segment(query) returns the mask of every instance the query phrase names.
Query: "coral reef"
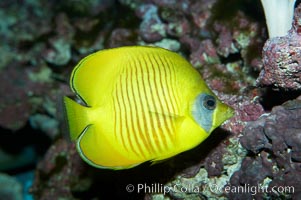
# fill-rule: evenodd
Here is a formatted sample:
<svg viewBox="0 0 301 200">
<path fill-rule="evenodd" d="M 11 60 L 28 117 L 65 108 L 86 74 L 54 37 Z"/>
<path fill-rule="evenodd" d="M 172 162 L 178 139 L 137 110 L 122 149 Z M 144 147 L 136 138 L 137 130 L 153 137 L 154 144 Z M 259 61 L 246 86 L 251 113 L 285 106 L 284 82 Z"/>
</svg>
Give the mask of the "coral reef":
<svg viewBox="0 0 301 200">
<path fill-rule="evenodd" d="M 45 156 L 44 162 L 39 163 L 36 170 L 35 179 L 34 185 L 32 186 L 31 191 L 37 199 L 56 199 L 57 197 L 69 199 L 74 199 L 72 193 L 85 190 L 91 185 L 91 178 L 86 174 L 88 173 L 85 169 L 85 165 L 81 160 L 75 149 L 74 144 L 69 143 L 61 139 L 56 142 L 49 150 Z"/>
<path fill-rule="evenodd" d="M 301 159 L 300 128 L 300 99 L 294 100 L 300 94 L 300 30 L 301 4 L 296 8 L 293 26 L 287 36 L 272 38 L 264 44 L 267 34 L 260 2 L 249 1 L 195 0 L 109 0 L 45 1 L 25 0 L 17 4 L 7 0 L 2 0 L 0 4 L 0 37 L 0 77 L 1 81 L 0 114 L 0 171 L 10 175 L 1 175 L 0 185 L 8 178 L 18 183 L 10 188 L 19 191 L 14 193 L 1 190 L 1 194 L 6 194 L 13 199 L 22 195 L 21 183 L 27 190 L 33 182 L 30 192 L 37 199 L 183 199 L 237 199 L 300 198 L 300 165 Z M 202 75 L 208 85 L 218 97 L 235 109 L 235 116 L 214 131 L 206 141 L 196 148 L 163 162 L 151 166 L 147 163 L 136 168 L 122 171 L 114 171 L 95 169 L 87 165 L 81 160 L 72 143 L 63 138 L 66 132 L 62 101 L 63 95 L 72 95 L 68 85 L 71 70 L 81 58 L 97 50 L 127 45 L 156 45 L 178 52 L 190 61 Z M 294 186 L 295 191 L 269 192 L 245 192 L 227 191 L 241 186 L 250 188 L 259 185 L 271 189 L 275 186 Z M 17 178 L 25 171 L 35 172 L 34 181 L 32 176 L 27 176 L 28 182 Z M 284 89 L 289 92 L 270 92 L 271 88 Z M 145 187 L 138 191 L 138 186 Z"/>
<path fill-rule="evenodd" d="M 138 8 L 137 13 L 137 15 L 141 17 L 142 21 L 140 25 L 139 33 L 141 37 L 145 42 L 150 42 L 148 43 L 159 41 L 163 39 L 163 38 L 166 34 L 164 25 L 160 19 L 158 15 L 158 8 L 153 5 L 150 4 L 146 5 L 142 5 Z"/>
<path fill-rule="evenodd" d="M 300 198 L 301 192 L 300 181 L 301 183 L 301 100 L 301 96 L 298 99 L 286 102 L 283 105 L 274 107 L 270 113 L 262 116 L 257 121 L 249 122 L 244 130 L 243 135 L 240 140 L 242 146 L 251 152 L 243 161 L 241 169 L 234 174 L 231 178 L 230 185 L 240 185 L 249 184 L 252 186 L 256 186 L 261 185 L 271 191 L 274 186 L 282 189 L 286 187 L 291 187 L 291 191 L 286 193 L 285 192 L 271 193 L 271 197 L 276 198 L 291 198 L 296 199 Z M 254 195 L 255 198 L 263 198 L 268 194 L 264 193 L 259 193 Z M 251 195 L 244 194 L 244 199 L 254 199 Z M 232 195 L 232 199 L 240 199 L 239 195 L 235 197 Z M 264 186 L 264 182 L 268 179 L 269 184 Z"/>
<path fill-rule="evenodd" d="M 301 78 L 300 74 L 301 68 L 301 52 L 300 48 L 301 40 L 301 26 L 300 22 L 301 12 L 301 4 L 295 10 L 293 25 L 286 36 L 280 37 L 274 37 L 269 39 L 265 44 L 263 50 L 263 68 L 257 81 L 259 86 L 274 86 L 272 87 L 288 90 L 300 90 L 301 86 Z"/>
</svg>

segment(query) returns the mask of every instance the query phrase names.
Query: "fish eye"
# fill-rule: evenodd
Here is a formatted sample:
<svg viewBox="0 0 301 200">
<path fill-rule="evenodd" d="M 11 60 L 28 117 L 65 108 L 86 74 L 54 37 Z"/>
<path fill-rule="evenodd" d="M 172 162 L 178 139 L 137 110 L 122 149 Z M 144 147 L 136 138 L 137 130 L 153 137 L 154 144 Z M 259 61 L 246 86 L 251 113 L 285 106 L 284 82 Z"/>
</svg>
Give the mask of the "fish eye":
<svg viewBox="0 0 301 200">
<path fill-rule="evenodd" d="M 206 109 L 211 110 L 215 109 L 216 107 L 216 100 L 213 96 L 209 95 L 206 95 L 203 100 L 203 105 Z"/>
</svg>

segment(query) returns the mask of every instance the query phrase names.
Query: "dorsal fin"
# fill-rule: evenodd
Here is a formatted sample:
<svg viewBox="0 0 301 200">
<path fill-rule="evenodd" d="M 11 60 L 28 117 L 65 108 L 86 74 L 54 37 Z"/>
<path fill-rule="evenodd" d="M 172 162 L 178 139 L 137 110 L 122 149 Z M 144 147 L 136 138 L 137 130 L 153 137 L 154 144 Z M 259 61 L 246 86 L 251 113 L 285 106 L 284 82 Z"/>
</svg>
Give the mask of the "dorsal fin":
<svg viewBox="0 0 301 200">
<path fill-rule="evenodd" d="M 89 106 L 103 105 L 101 104 L 107 101 L 108 95 L 112 93 L 117 78 L 124 70 L 126 66 L 132 66 L 127 63 L 132 62 L 134 57 L 140 59 L 142 55 L 148 52 L 152 52 L 159 55 L 158 50 L 160 51 L 160 55 L 165 55 L 167 52 L 169 58 L 172 54 L 176 58 L 180 57 L 175 54 L 161 48 L 151 47 L 132 46 L 130 47 L 122 47 L 113 49 L 103 50 L 97 52 L 90 55 L 86 57 L 77 65 L 73 71 L 71 76 L 70 83 L 72 90 Z"/>
<path fill-rule="evenodd" d="M 102 94 L 110 94 L 114 86 L 115 77 L 118 75 L 120 67 L 120 62 L 116 62 L 116 56 L 118 59 L 118 55 L 116 55 L 115 51 L 103 50 L 90 55 L 85 58 L 77 65 L 73 71 L 71 76 L 70 83 L 72 89 L 88 106 L 92 106 L 101 105 L 106 99 L 107 95 Z"/>
</svg>

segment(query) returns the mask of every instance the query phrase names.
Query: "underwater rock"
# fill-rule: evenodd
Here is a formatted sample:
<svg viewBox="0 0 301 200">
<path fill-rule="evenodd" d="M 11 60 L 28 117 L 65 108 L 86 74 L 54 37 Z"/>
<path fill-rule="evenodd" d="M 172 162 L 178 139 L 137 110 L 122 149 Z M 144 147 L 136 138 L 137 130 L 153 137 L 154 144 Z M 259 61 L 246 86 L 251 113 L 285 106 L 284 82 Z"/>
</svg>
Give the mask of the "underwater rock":
<svg viewBox="0 0 301 200">
<path fill-rule="evenodd" d="M 86 166 L 79 156 L 75 148 L 74 144 L 66 142 L 66 140 L 60 139 L 49 149 L 44 158 L 37 166 L 35 176 L 35 180 L 31 190 L 35 198 L 40 199 L 57 199 L 62 198 L 71 199 L 75 199 L 72 194 L 72 192 L 84 191 L 91 186 L 91 176 L 87 176 Z"/>
<path fill-rule="evenodd" d="M 196 169 L 195 166 L 189 168 L 190 172 L 186 168 L 182 173 L 178 175 L 171 181 L 164 185 L 172 189 L 168 194 L 174 199 L 224 199 L 223 188 L 227 183 L 229 181 L 229 177 L 239 169 L 242 161 L 246 154 L 246 150 L 243 149 L 239 143 L 238 139 L 227 138 L 217 146 L 207 155 L 205 159 L 198 164 L 199 168 Z M 190 173 L 193 171 L 195 173 Z"/>
<path fill-rule="evenodd" d="M 52 64 L 59 66 L 67 64 L 70 61 L 71 57 L 71 46 L 69 42 L 60 37 L 59 38 L 55 38 L 49 39 L 49 43 L 51 44 L 51 48 L 47 50 L 43 53 L 43 57 L 44 57 L 46 61 Z"/>
<path fill-rule="evenodd" d="M 138 8 L 142 3 L 143 5 L 143 1 L 139 0 L 118 0 L 119 3 L 129 7 L 134 10 Z M 147 0 L 147 4 L 148 3 L 150 2 Z"/>
<path fill-rule="evenodd" d="M 22 191 L 22 187 L 21 183 L 16 180 L 15 178 L 3 173 L 0 173 L 0 197 L 1 199 L 10 200 L 23 200 Z"/>
<path fill-rule="evenodd" d="M 2 39 L 0 44 L 8 54 L 0 54 L 6 57 L 0 65 L 5 64 L 1 70 L 0 77 L 2 81 L 0 92 L 5 95 L 0 100 L 0 126 L 15 131 L 19 129 L 25 125 L 31 115 L 39 110 L 39 112 L 49 111 L 49 106 L 44 110 L 45 99 L 52 93 L 52 89 L 56 87 L 52 70 L 47 64 L 43 58 L 46 52 L 50 52 L 50 48 L 46 47 L 47 39 L 55 44 L 56 47 L 63 51 L 62 56 L 71 52 L 67 50 L 70 44 L 61 45 L 66 37 L 72 36 L 72 28 L 66 15 L 60 12 L 60 14 L 53 12 L 53 2 L 25 1 L 20 4 L 14 4 L 3 1 L 3 8 L 0 12 L 0 16 L 2 16 L 1 26 L 0 35 Z M 57 59 L 59 64 L 68 62 L 70 55 L 68 59 Z M 50 63 L 56 63 L 50 55 Z M 58 89 L 55 93 L 51 95 L 57 95 Z M 52 24 L 53 21 L 55 25 L 55 30 Z M 62 46 L 67 48 L 60 49 Z"/>
<path fill-rule="evenodd" d="M 201 35 L 203 36 L 207 36 L 208 38 L 208 30 L 206 26 L 208 25 L 208 22 L 214 13 L 215 12 L 212 12 L 213 5 L 216 4 L 217 0 L 201 0 L 199 1 L 191 1 L 189 2 L 189 6 L 186 10 L 185 14 L 190 14 L 192 17 L 192 21 L 196 26 L 199 30 Z"/>
<path fill-rule="evenodd" d="M 184 18 L 185 19 L 180 19 L 179 21 L 167 23 L 169 24 L 166 27 L 166 31 L 169 36 L 174 37 L 182 37 L 186 35 L 187 33 L 191 32 L 191 28 L 189 22 Z"/>
<path fill-rule="evenodd" d="M 34 47 L 33 46 L 37 39 L 42 37 L 47 34 L 52 30 L 50 25 L 53 13 L 50 8 L 51 4 L 50 2 L 32 1 L 23 1 L 22 3 L 18 4 L 3 0 L 1 5 L 0 18 L 3 19 L 0 24 L 0 35 L 1 39 L 0 44 L 0 57 L 1 61 L 0 65 L 0 69 L 7 67 L 10 63 L 15 62 L 34 62 L 34 59 L 29 55 Z M 40 50 L 39 55 L 40 57 Z"/>
<path fill-rule="evenodd" d="M 190 21 L 186 16 L 186 14 L 192 14 L 188 12 L 190 11 L 191 1 L 187 0 L 175 1 L 169 1 L 153 0 L 153 3 L 158 6 L 159 10 L 158 9 L 158 14 L 161 19 L 165 24 L 166 22 L 166 36 L 169 37 L 173 37 L 171 38 L 177 37 L 179 38 L 188 34 L 192 31 L 191 29 L 192 25 Z"/>
<path fill-rule="evenodd" d="M 1 127 L 0 130 L 1 134 L 0 135 L 0 171 L 17 172 L 21 171 L 28 168 L 35 166 L 38 160 L 50 146 L 50 139 L 44 134 L 39 131 L 33 130 L 27 122 L 26 125 L 20 129 L 16 130 L 5 129 Z"/>
<path fill-rule="evenodd" d="M 146 5 L 141 5 L 137 10 L 136 12 L 138 17 L 142 18 L 142 22 L 141 22 L 139 30 L 141 38 L 146 42 L 156 42 L 161 40 L 166 34 L 166 26 L 161 20 L 158 15 L 158 8 L 156 5 L 150 4 L 144 4 Z"/>
<path fill-rule="evenodd" d="M 46 115 L 40 114 L 36 114 L 31 116 L 30 115 L 29 122 L 32 128 L 42 131 L 44 133 L 52 139 L 53 139 L 58 136 L 59 128 L 59 123 L 57 120 Z"/>
<path fill-rule="evenodd" d="M 234 96 L 224 96 L 226 95 L 222 96 L 222 100 L 235 109 L 235 116 L 230 119 L 229 118 L 229 123 L 223 125 L 224 128 L 234 134 L 237 135 L 241 134 L 245 127 L 250 121 L 254 121 L 258 119 L 259 117 L 265 113 L 265 112 L 261 104 L 259 103 L 258 98 L 256 99 L 257 96 L 254 97 L 255 100 L 251 100 L 250 97 L 232 95 Z"/>
<path fill-rule="evenodd" d="M 231 178 L 231 184 L 236 186 L 248 184 L 252 186 L 263 184 L 263 181 L 268 178 L 271 179 L 267 185 L 270 190 L 273 186 L 289 187 L 293 187 L 294 191 L 279 193 L 281 194 L 271 193 L 271 197 L 275 197 L 278 196 L 295 198 L 301 194 L 301 188 L 300 184 L 301 178 L 301 119 L 301 96 L 298 99 L 286 102 L 280 106 L 277 106 L 272 109 L 271 113 L 263 115 L 257 120 L 252 122 L 249 122 L 243 132 L 243 135 L 240 139 L 241 145 L 252 153 L 244 159 L 241 169 L 234 174 Z M 262 194 L 256 194 L 255 198 L 263 198 Z"/>
<path fill-rule="evenodd" d="M 111 48 L 123 46 L 128 46 L 135 45 L 137 32 L 133 30 L 124 28 L 117 28 L 112 31 L 109 39 L 108 40 L 109 45 L 108 43 L 109 48 Z"/>
<path fill-rule="evenodd" d="M 184 36 L 180 38 L 180 43 L 181 41 L 182 46 L 188 49 L 192 52 L 193 52 L 197 51 L 200 46 L 201 41 L 197 38 L 187 35 L 184 35 Z M 191 57 L 190 60 L 191 62 Z"/>
<path fill-rule="evenodd" d="M 190 60 L 191 64 L 197 68 L 199 68 L 205 64 L 216 64 L 220 63 L 220 61 L 216 51 L 216 47 L 213 45 L 212 41 L 208 39 L 209 40 L 202 40 L 204 41 L 200 42 L 199 47 L 196 51 L 193 51 L 190 55 Z"/>
<path fill-rule="evenodd" d="M 154 45 L 160 47 L 173 51 L 177 52 L 178 51 L 179 51 L 181 45 L 177 40 L 169 39 L 161 39 L 163 40 L 154 43 Z"/>
<path fill-rule="evenodd" d="M 65 13 L 61 13 L 55 17 L 55 26 L 56 33 L 57 35 L 48 39 L 48 42 L 50 46 L 49 48 L 44 50 L 42 56 L 43 54 L 44 59 L 48 62 L 55 65 L 60 66 L 67 64 L 70 61 L 71 57 L 71 42 L 73 38 L 74 34 L 74 29 L 71 25 L 69 21 L 69 19 Z"/>
<path fill-rule="evenodd" d="M 251 122 L 248 124 L 253 123 L 254 125 L 256 124 L 255 130 L 254 127 L 249 125 L 245 127 L 244 132 L 244 136 L 240 138 L 242 139 L 240 141 L 243 147 L 244 147 L 255 154 L 262 150 L 263 148 L 268 147 L 270 147 L 267 145 L 270 145 L 268 139 L 263 133 L 263 127 L 265 122 L 263 118 L 261 118 L 254 122 Z"/>
<path fill-rule="evenodd" d="M 215 26 L 215 30 L 219 32 L 219 36 L 217 40 L 218 44 L 218 53 L 224 57 L 228 57 L 230 54 L 231 53 L 237 53 L 238 51 L 238 50 L 233 43 L 233 39 L 232 35 L 231 30 L 230 30 L 225 26 L 220 25 L 216 23 Z"/>
<path fill-rule="evenodd" d="M 176 0 L 152 0 L 154 3 L 161 7 L 169 8 L 172 7 L 176 7 L 174 6 L 178 3 L 177 2 Z M 183 0 L 182 1 L 183 3 Z"/>
<path fill-rule="evenodd" d="M 301 24 L 300 20 L 301 14 L 301 4 L 295 9 L 293 25 L 291 29 L 286 36 L 280 37 L 274 37 L 267 40 L 264 46 L 262 54 L 263 59 L 263 64 L 264 68 L 261 72 L 259 77 L 257 80 L 257 84 L 261 86 L 270 86 L 287 90 L 297 90 L 301 89 L 301 78 L 300 74 L 301 70 Z"/>
<path fill-rule="evenodd" d="M 37 73 L 39 74 L 39 72 L 35 72 L 37 69 L 26 66 L 19 62 L 14 62 L 9 65 L 1 71 L 0 76 L 2 83 L 0 89 L 0 94 L 5 94 L 0 100 L 0 126 L 12 130 L 17 130 L 24 126 L 30 115 L 37 110 L 37 109 L 42 103 L 42 99 L 39 99 L 46 93 L 50 86 L 48 80 L 49 76 L 41 76 L 47 79 L 46 81 L 42 80 L 40 76 L 38 76 L 39 78 L 30 80 L 31 78 L 36 77 Z"/>
<path fill-rule="evenodd" d="M 96 16 L 101 12 L 105 11 L 108 8 L 114 4 L 114 1 L 108 0 L 77 0 L 75 3 L 74 0 L 66 0 L 66 1 L 58 3 L 57 4 L 56 6 L 58 10 L 64 10 L 68 12 L 72 16 L 87 16 L 91 17 Z"/>
<path fill-rule="evenodd" d="M 260 29 L 258 23 L 249 20 L 245 13 L 238 11 L 229 22 L 220 21 L 218 20 L 213 23 L 213 28 L 216 34 L 218 35 L 216 41 L 216 48 L 217 54 L 222 58 L 220 58 L 222 62 L 232 62 L 236 60 L 243 60 L 243 64 L 242 62 L 241 65 L 247 66 L 251 64 L 252 60 L 259 56 L 261 49 L 257 47 L 263 45 L 262 40 L 258 37 Z M 232 25 L 235 24 L 235 26 Z"/>
<path fill-rule="evenodd" d="M 260 52 L 258 46 L 262 46 L 262 41 L 258 39 L 259 33 L 259 27 L 258 23 L 250 21 L 244 13 L 237 11 L 229 21 L 225 22 L 222 20 L 215 20 L 213 23 L 209 20 L 207 26 L 212 26 L 211 34 L 206 36 L 207 39 L 200 40 L 196 37 L 189 36 L 181 37 L 182 46 L 184 46 L 190 50 L 190 62 L 200 71 L 210 88 L 228 94 L 245 94 L 250 92 L 250 85 L 255 85 L 257 76 L 251 75 L 250 72 L 259 71 L 261 63 L 259 61 Z M 233 26 L 234 23 L 238 26 Z M 216 35 L 216 38 L 211 35 Z"/>
</svg>

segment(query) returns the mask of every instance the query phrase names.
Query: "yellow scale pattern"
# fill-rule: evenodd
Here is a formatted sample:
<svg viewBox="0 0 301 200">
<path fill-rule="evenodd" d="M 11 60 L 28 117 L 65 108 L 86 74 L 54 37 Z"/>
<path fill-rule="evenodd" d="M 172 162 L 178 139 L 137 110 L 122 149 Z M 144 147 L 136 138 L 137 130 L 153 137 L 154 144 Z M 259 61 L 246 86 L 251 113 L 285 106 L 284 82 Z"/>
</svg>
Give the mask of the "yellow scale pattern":
<svg viewBox="0 0 301 200">
<path fill-rule="evenodd" d="M 122 74 L 117 82 L 113 96 L 115 116 L 115 139 L 123 146 L 126 151 L 134 153 L 137 157 L 144 158 L 155 157 L 168 149 L 173 147 L 175 139 L 175 120 L 172 119 L 179 113 L 178 96 L 172 84 L 176 82 L 175 72 L 171 62 L 164 57 L 160 57 L 155 55 L 143 55 L 140 57 L 132 60 L 127 63 Z"/>
</svg>

